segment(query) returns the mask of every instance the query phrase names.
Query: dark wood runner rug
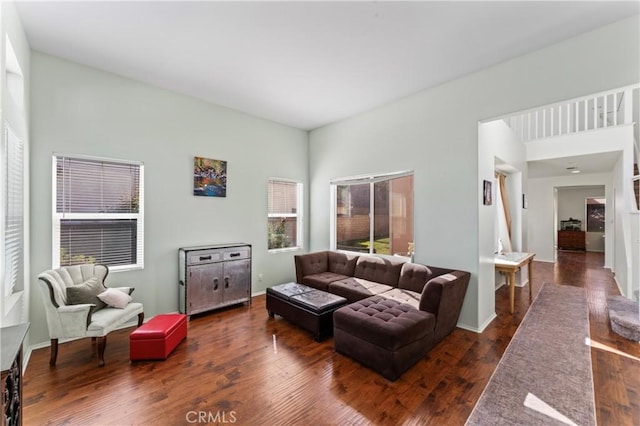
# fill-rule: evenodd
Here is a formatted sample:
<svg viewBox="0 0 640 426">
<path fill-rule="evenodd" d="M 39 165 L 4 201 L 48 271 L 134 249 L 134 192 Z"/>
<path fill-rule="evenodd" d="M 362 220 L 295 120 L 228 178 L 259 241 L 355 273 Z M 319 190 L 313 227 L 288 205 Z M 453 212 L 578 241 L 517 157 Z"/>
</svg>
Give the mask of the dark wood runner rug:
<svg viewBox="0 0 640 426">
<path fill-rule="evenodd" d="M 467 421 L 466 425 L 551 425 L 557 424 L 596 425 L 595 405 L 590 347 L 586 341 L 590 338 L 588 305 L 584 288 L 546 283 L 540 291 L 513 337 L 491 378 Z"/>
</svg>

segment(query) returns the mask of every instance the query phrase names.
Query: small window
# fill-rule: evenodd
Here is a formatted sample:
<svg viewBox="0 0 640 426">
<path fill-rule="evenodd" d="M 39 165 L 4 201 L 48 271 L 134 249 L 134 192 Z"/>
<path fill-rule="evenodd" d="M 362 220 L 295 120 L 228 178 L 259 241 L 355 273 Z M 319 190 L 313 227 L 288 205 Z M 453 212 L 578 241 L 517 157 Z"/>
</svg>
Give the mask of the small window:
<svg viewBox="0 0 640 426">
<path fill-rule="evenodd" d="M 279 179 L 270 179 L 268 182 L 268 251 L 292 248 L 297 248 L 302 246 L 302 182 Z"/>
<path fill-rule="evenodd" d="M 143 245 L 144 237 L 143 208 L 144 204 L 143 189 L 143 165 L 137 162 L 58 155 L 54 157 L 54 167 L 55 179 L 53 183 L 55 196 L 53 210 L 53 267 L 87 263 L 99 263 L 107 265 L 111 270 L 119 270 L 143 267 Z"/>
</svg>

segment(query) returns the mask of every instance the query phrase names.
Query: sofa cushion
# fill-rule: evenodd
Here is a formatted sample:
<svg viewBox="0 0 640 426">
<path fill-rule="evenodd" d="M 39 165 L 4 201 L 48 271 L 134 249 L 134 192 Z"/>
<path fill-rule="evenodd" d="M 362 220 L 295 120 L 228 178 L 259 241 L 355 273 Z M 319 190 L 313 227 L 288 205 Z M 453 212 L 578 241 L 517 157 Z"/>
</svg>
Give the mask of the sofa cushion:
<svg viewBox="0 0 640 426">
<path fill-rule="evenodd" d="M 143 311 L 143 304 L 136 302 L 131 302 L 123 309 L 119 309 L 107 307 L 96 312 L 92 316 L 91 322 L 87 328 L 87 336 L 103 336 L 122 325 Z"/>
<path fill-rule="evenodd" d="M 301 284 L 303 284 L 320 290 L 327 291 L 328 285 L 332 282 L 341 280 L 349 278 L 349 276 L 344 275 L 331 272 L 323 272 L 318 274 L 308 275 L 304 277 Z"/>
<path fill-rule="evenodd" d="M 435 318 L 433 314 L 418 310 L 408 305 L 399 303 L 395 301 L 386 299 L 381 296 L 374 296 L 348 305 L 338 309 L 334 313 L 334 327 L 352 335 L 356 336 L 379 347 L 391 350 L 396 350 L 433 333 L 435 325 Z"/>
<path fill-rule="evenodd" d="M 432 276 L 432 272 L 430 268 L 424 265 L 408 262 L 407 262 L 402 265 L 398 286 L 398 288 L 410 290 L 416 292 L 421 293 L 425 285 Z"/>
<path fill-rule="evenodd" d="M 398 288 L 392 288 L 392 289 L 378 295 L 386 299 L 393 300 L 399 303 L 406 304 L 410 305 L 416 309 L 419 309 L 419 306 L 421 297 L 421 293 L 415 292 L 410 290 Z"/>
<path fill-rule="evenodd" d="M 356 264 L 359 256 L 333 251 L 328 252 L 328 270 L 333 273 L 342 275 L 347 276 L 353 276 Z"/>
<path fill-rule="evenodd" d="M 360 256 L 356 264 L 354 272 L 354 277 L 383 284 L 394 287 L 398 287 L 399 277 L 403 262 L 394 262 L 388 259 L 375 256 Z"/>
<path fill-rule="evenodd" d="M 303 273 L 303 275 L 309 275 L 318 274 L 321 272 L 328 272 L 328 252 L 324 251 L 318 251 L 320 252 L 310 253 L 303 255 L 294 256 L 297 268 L 298 266 Z"/>
<path fill-rule="evenodd" d="M 350 277 L 348 278 L 330 283 L 328 287 L 328 291 L 346 298 L 351 303 L 371 296 L 380 294 L 393 289 L 393 287 L 375 282 L 357 278 Z"/>
</svg>

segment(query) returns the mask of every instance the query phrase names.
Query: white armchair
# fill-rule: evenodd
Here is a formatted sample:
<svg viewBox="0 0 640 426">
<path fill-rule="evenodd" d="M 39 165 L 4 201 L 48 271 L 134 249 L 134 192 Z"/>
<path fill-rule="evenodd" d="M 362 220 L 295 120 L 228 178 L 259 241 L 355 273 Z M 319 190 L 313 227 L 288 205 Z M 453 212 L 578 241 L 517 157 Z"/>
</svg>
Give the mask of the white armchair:
<svg viewBox="0 0 640 426">
<path fill-rule="evenodd" d="M 142 325 L 144 319 L 143 304 L 130 301 L 124 308 L 117 308 L 109 306 L 95 310 L 99 300 L 93 303 L 70 304 L 67 288 L 76 286 L 75 290 L 84 290 L 88 286 L 102 288 L 109 271 L 107 266 L 98 264 L 85 264 L 63 267 L 58 269 L 45 271 L 38 276 L 44 304 L 51 343 L 50 365 L 55 367 L 58 350 L 58 338 L 70 338 L 91 337 L 98 340 L 96 348 L 99 366 L 104 366 L 104 353 L 106 346 L 107 334 L 138 315 L 138 326 Z M 114 289 L 129 295 L 135 289 L 131 287 L 119 287 Z"/>
</svg>

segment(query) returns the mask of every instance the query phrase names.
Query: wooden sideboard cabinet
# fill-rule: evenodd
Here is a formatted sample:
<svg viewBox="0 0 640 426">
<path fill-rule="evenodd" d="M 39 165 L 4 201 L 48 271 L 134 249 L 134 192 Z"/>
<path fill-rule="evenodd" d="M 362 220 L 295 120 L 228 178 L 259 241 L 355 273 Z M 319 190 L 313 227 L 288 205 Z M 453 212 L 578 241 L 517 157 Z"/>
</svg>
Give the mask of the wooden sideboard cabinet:
<svg viewBox="0 0 640 426">
<path fill-rule="evenodd" d="M 2 402 L 2 418 L 0 421 L 0 425 L 5 426 L 17 426 L 22 425 L 22 351 L 23 341 L 28 330 L 30 324 L 21 324 L 14 326 L 0 328 L 0 343 L 1 347 L 0 362 L 0 373 L 1 383 L 0 387 Z"/>
<path fill-rule="evenodd" d="M 586 244 L 585 233 L 584 231 L 568 230 L 564 230 L 558 231 L 558 249 L 573 250 L 586 250 Z"/>
<path fill-rule="evenodd" d="M 179 266 L 180 312 L 189 316 L 199 313 L 231 305 L 251 301 L 251 246 L 247 244 L 234 244 L 179 248 Z"/>
</svg>

